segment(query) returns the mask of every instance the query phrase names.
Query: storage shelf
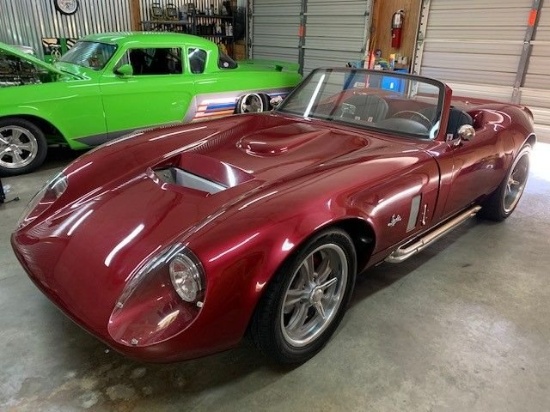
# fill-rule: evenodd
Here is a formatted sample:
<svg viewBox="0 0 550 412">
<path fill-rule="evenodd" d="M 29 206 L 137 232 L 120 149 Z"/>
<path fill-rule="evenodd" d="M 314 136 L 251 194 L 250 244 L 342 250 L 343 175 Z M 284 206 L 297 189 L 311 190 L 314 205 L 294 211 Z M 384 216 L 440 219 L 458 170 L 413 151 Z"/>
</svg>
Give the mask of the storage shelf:
<svg viewBox="0 0 550 412">
<path fill-rule="evenodd" d="M 141 21 L 141 27 L 146 31 L 170 31 L 191 34 L 206 38 L 216 42 L 222 42 L 230 48 L 229 53 L 232 56 L 232 47 L 234 43 L 234 36 L 225 34 L 229 24 L 234 29 L 234 16 L 226 15 L 187 14 L 187 20 L 169 20 L 165 19 L 159 20 L 151 20 Z M 216 25 L 222 25 L 222 33 L 215 33 Z"/>
</svg>

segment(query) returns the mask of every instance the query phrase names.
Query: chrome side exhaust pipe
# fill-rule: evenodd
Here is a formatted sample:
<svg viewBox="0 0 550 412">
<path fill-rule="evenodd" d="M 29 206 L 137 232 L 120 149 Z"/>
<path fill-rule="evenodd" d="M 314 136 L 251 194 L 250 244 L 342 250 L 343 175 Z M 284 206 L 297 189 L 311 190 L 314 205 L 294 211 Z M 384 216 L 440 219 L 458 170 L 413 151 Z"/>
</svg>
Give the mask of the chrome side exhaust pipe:
<svg viewBox="0 0 550 412">
<path fill-rule="evenodd" d="M 476 215 L 481 208 L 481 206 L 474 206 L 442 224 L 434 230 L 428 233 L 412 243 L 413 244 L 408 243 L 400 247 L 391 253 L 385 260 L 386 262 L 393 263 L 398 263 L 402 262 L 420 251 L 470 218 Z"/>
</svg>

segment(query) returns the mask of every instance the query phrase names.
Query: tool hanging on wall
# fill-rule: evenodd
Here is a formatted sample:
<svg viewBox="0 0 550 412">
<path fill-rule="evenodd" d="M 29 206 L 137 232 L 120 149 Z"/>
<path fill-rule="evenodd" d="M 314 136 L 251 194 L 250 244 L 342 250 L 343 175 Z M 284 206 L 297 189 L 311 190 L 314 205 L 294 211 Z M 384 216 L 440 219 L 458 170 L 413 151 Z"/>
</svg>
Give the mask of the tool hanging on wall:
<svg viewBox="0 0 550 412">
<path fill-rule="evenodd" d="M 391 46 L 396 49 L 399 49 L 401 45 L 402 31 L 404 20 L 404 10 L 401 9 L 394 13 L 392 17 L 391 28 L 392 39 L 391 40 Z"/>
</svg>

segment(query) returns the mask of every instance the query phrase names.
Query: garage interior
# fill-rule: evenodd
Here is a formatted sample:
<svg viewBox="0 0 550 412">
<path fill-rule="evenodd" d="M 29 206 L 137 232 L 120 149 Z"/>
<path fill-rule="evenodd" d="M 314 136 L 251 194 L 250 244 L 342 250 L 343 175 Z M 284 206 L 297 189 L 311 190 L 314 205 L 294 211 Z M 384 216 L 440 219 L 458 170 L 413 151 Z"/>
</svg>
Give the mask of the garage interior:
<svg viewBox="0 0 550 412">
<path fill-rule="evenodd" d="M 392 411 L 396 410 L 471 411 L 548 411 L 550 403 L 550 289 L 547 279 L 550 265 L 550 71 L 550 3 L 546 0 L 522 0 L 506 3 L 494 0 L 452 2 L 447 0 L 280 0 L 251 0 L 234 4 L 246 12 L 247 30 L 244 38 L 228 45 L 232 56 L 299 62 L 304 76 L 317 67 L 375 63 L 375 51 L 379 49 L 382 62 L 401 56 L 401 69 L 446 81 L 458 94 L 527 105 L 534 114 L 538 142 L 534 148 L 528 185 L 515 213 L 499 225 L 475 218 L 400 265 L 384 263 L 360 275 L 344 320 L 326 347 L 310 361 L 295 367 L 276 366 L 245 341 L 239 348 L 201 359 L 166 365 L 139 363 L 118 354 L 70 321 L 32 284 L 12 252 L 9 238 L 27 203 L 43 184 L 81 153 L 56 147 L 38 172 L 2 179 L 7 201 L 0 208 L 0 411 L 146 411 L 153 410 L 272 411 Z M 0 0 L 0 42 L 30 45 L 40 57 L 44 57 L 42 38 L 74 38 L 97 31 L 122 31 L 141 29 L 144 21 L 150 21 L 151 1 L 139 0 L 98 1 L 96 6 L 80 1 L 82 12 L 74 16 L 60 16 L 48 0 Z M 404 10 L 403 40 L 399 49 L 391 48 L 391 19 L 397 10 Z M 189 2 L 174 3 L 178 9 Z"/>
</svg>

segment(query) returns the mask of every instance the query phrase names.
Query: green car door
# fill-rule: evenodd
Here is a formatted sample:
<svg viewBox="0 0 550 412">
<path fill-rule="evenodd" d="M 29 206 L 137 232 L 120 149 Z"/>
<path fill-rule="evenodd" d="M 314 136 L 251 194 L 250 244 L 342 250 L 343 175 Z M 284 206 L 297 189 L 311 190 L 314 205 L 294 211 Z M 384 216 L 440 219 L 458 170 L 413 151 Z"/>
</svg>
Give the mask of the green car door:
<svg viewBox="0 0 550 412">
<path fill-rule="evenodd" d="M 103 99 L 104 112 L 108 114 L 106 120 L 108 134 L 104 138 L 104 141 L 138 128 L 173 123 L 182 122 L 195 93 L 193 78 L 185 69 L 184 48 L 148 45 L 147 48 L 131 46 L 120 51 L 105 71 L 100 81 L 101 94 Z M 93 145 L 100 143 L 100 141 L 91 141 L 85 143 Z"/>
</svg>

